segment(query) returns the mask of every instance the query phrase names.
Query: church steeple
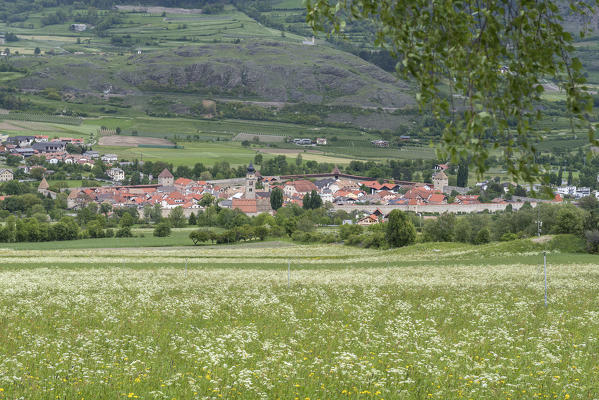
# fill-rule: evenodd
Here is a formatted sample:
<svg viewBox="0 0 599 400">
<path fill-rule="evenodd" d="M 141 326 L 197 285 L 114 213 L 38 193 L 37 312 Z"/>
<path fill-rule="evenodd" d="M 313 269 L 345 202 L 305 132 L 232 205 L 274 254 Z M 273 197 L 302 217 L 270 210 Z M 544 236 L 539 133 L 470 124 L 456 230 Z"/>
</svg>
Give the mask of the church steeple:
<svg viewBox="0 0 599 400">
<path fill-rule="evenodd" d="M 256 197 L 255 191 L 256 187 L 256 171 L 251 161 L 247 168 L 245 194 L 245 199 L 255 199 Z"/>
</svg>

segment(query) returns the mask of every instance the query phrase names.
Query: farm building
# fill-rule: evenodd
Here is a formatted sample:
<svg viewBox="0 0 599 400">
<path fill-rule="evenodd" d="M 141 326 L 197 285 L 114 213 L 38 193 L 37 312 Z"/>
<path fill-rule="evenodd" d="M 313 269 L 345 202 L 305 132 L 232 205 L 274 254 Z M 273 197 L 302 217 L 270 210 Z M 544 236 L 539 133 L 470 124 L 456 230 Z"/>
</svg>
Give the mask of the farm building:
<svg viewBox="0 0 599 400">
<path fill-rule="evenodd" d="M 50 141 L 52 142 L 47 142 L 33 143 L 32 148 L 38 152 L 41 153 L 48 153 L 61 152 L 65 150 L 65 145 L 63 142 L 55 141 Z"/>
<path fill-rule="evenodd" d="M 87 29 L 87 25 L 85 24 L 71 24 L 70 26 L 70 30 L 76 32 L 82 32 L 86 30 Z"/>
<path fill-rule="evenodd" d="M 388 148 L 389 146 L 389 141 L 381 140 L 374 140 L 370 143 L 376 147 L 384 148 Z"/>
<path fill-rule="evenodd" d="M 294 144 L 301 145 L 310 145 L 312 144 L 312 140 L 307 138 L 295 138 L 293 141 Z"/>
</svg>

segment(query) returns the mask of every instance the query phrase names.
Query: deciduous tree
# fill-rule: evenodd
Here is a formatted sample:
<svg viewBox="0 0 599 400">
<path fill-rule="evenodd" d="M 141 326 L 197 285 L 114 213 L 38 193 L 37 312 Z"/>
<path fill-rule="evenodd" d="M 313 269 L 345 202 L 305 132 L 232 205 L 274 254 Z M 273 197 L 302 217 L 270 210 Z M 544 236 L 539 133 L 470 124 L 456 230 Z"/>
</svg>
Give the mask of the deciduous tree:
<svg viewBox="0 0 599 400">
<path fill-rule="evenodd" d="M 420 106 L 445 125 L 438 154 L 440 159 L 450 158 L 455 162 L 470 156 L 477 173 L 481 174 L 487 170 L 486 161 L 492 148 L 500 148 L 508 172 L 514 179 L 532 181 L 539 176 L 540 170 L 535 157 L 538 141 L 542 140 L 542 131 L 534 129 L 534 124 L 544 116 L 539 103 L 544 92 L 543 81 L 548 78 L 557 82 L 567 96 L 565 106 L 578 122 L 585 122 L 592 105 L 591 92 L 586 88 L 580 59 L 572 56 L 573 36 L 564 30 L 560 14 L 561 2 L 557 0 L 524 1 L 498 0 L 471 1 L 433 0 L 307 0 L 307 20 L 315 30 L 343 35 L 347 22 L 366 20 L 373 21 L 376 38 L 375 44 L 389 50 L 398 59 L 397 68 L 402 77 L 415 80 L 418 92 L 416 97 Z M 570 0 L 568 11 L 572 14 L 591 14 L 598 2 Z M 596 144 L 593 125 L 586 123 L 591 143 Z"/>
</svg>

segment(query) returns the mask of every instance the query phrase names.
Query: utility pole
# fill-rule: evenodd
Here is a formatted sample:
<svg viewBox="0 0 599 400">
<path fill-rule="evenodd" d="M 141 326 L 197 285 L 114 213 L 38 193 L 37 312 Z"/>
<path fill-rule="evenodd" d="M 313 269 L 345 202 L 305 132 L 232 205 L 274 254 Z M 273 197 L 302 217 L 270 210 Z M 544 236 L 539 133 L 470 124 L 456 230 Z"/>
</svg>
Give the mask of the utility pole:
<svg viewBox="0 0 599 400">
<path fill-rule="evenodd" d="M 536 206 L 537 210 L 537 234 L 539 238 L 541 234 L 542 222 L 540 219 L 539 214 L 539 205 L 538 202 Z"/>
<path fill-rule="evenodd" d="M 544 280 L 545 292 L 545 296 L 544 300 L 545 302 L 545 306 L 546 308 L 548 304 L 547 297 L 547 273 L 546 256 L 546 252 L 544 252 Z"/>
</svg>

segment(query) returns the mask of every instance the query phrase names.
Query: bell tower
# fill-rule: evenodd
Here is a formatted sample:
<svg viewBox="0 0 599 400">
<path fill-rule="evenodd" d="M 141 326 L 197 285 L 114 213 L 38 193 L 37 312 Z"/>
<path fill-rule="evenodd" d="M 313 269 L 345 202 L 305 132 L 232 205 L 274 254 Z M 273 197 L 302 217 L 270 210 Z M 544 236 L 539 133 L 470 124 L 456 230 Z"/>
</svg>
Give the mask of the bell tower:
<svg viewBox="0 0 599 400">
<path fill-rule="evenodd" d="M 251 161 L 247 168 L 245 194 L 245 199 L 256 199 L 255 189 L 256 191 L 256 172 Z"/>
</svg>

